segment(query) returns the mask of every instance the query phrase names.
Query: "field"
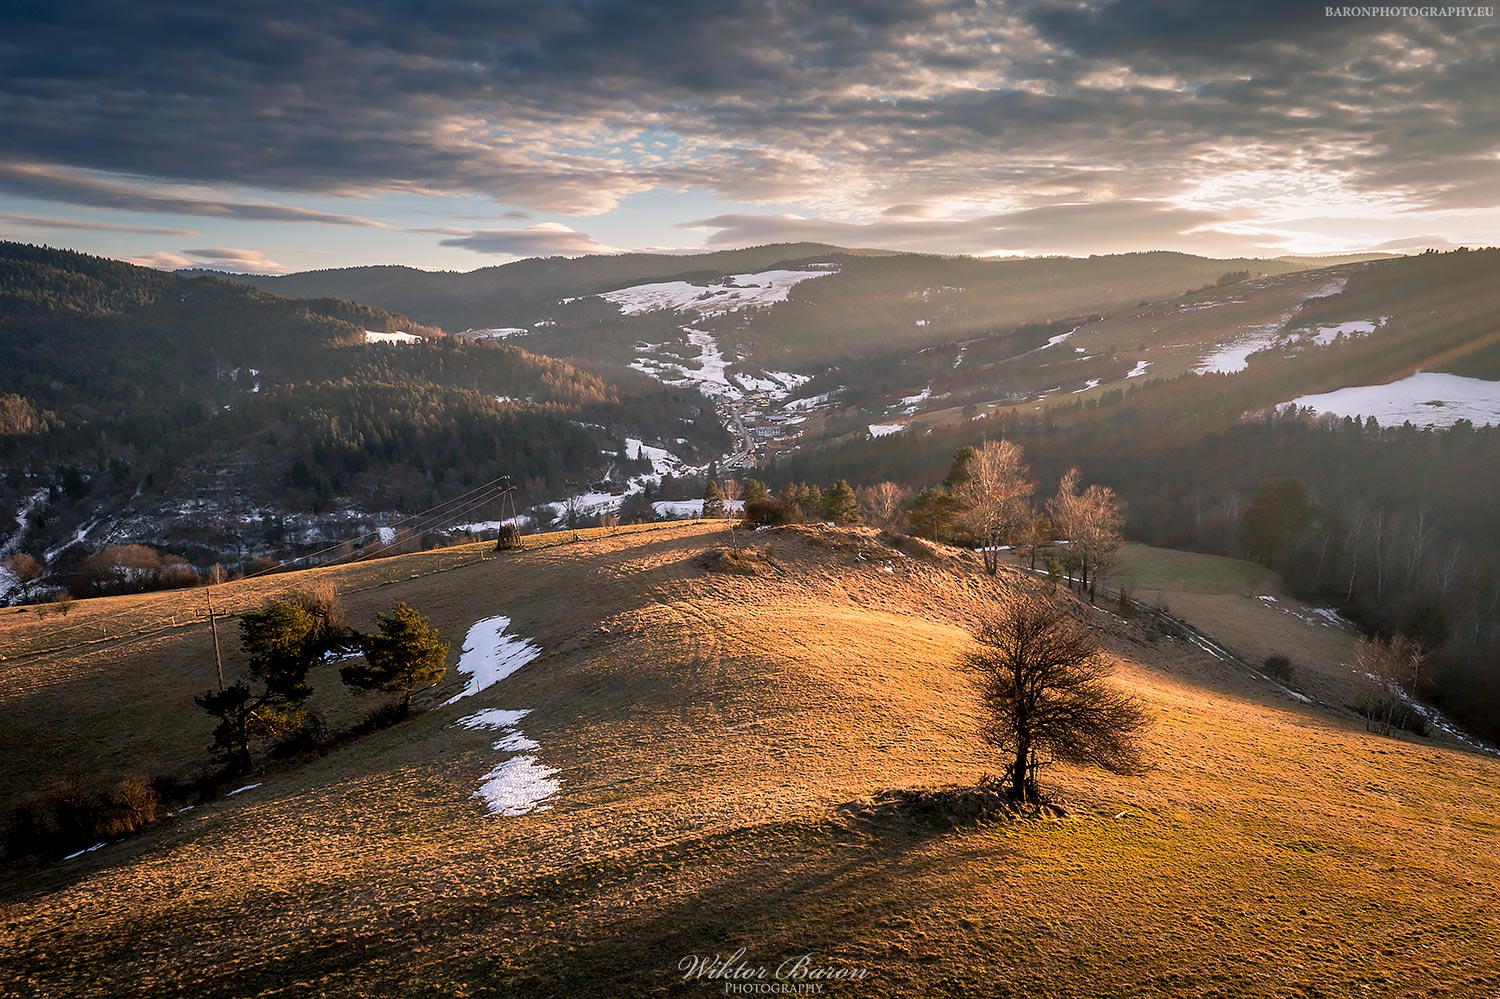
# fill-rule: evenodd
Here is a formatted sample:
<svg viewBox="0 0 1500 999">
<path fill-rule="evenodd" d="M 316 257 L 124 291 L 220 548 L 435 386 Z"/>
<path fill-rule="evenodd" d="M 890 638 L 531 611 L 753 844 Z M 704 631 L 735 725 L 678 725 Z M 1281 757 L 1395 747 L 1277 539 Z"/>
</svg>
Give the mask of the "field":
<svg viewBox="0 0 1500 999">
<path fill-rule="evenodd" d="M 969 783 L 1000 765 L 978 738 L 973 678 L 954 664 L 978 615 L 1046 582 L 1011 568 L 989 579 L 974 555 L 912 544 L 895 550 L 871 531 L 798 528 L 752 534 L 699 523 L 588 539 L 478 561 L 475 547 L 333 570 L 357 624 L 398 598 L 424 610 L 455 643 L 474 621 L 504 613 L 544 654 L 499 685 L 293 769 L 270 770 L 256 789 L 205 805 L 144 834 L 61 864 L 10 870 L 0 916 L 0 993 L 28 996 L 724 995 L 724 982 L 683 979 L 684 958 L 746 949 L 746 962 L 770 966 L 809 952 L 818 965 L 868 969 L 864 980 L 825 983 L 824 994 L 859 996 L 1480 996 L 1500 989 L 1499 761 L 1431 742 L 1375 738 L 1353 718 L 1305 706 L 1143 623 L 1076 605 L 1158 718 L 1148 774 L 1128 778 L 1054 765 L 1045 777 L 1069 808 L 1066 817 L 954 828 L 854 818 L 855 804 L 882 789 Z M 179 732 L 194 709 L 180 700 L 207 685 L 201 625 L 89 657 L 21 659 L 59 620 L 19 622 L 3 616 L 7 683 L 0 692 L 7 788 L 39 753 L 46 766 L 187 762 L 205 740 Z M 488 816 L 470 796 L 497 758 L 490 736 L 452 723 L 482 708 L 530 709 L 521 726 L 562 784 L 545 808 L 519 817 Z M 1143 597 L 1158 589 L 1179 613 L 1179 586 L 1274 594 L 1241 568 L 1135 550 L 1125 570 Z M 168 618 L 195 595 L 167 594 L 80 605 L 64 624 Z M 225 605 L 244 608 L 299 579 L 282 576 L 226 587 Z M 44 740 L 49 726 L 73 715 L 109 729 L 82 741 Z M 126 726 L 124 714 L 151 748 L 115 746 Z M 451 675 L 427 704 L 457 692 L 463 681 Z"/>
</svg>

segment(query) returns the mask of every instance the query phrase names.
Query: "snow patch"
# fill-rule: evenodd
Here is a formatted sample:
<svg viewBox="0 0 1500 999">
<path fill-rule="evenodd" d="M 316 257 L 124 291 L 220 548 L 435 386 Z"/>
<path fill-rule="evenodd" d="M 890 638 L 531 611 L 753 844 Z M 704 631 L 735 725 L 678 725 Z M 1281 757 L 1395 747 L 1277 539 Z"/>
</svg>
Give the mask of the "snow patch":
<svg viewBox="0 0 1500 999">
<path fill-rule="evenodd" d="M 1152 362 L 1143 360 L 1136 362 L 1133 368 L 1126 374 L 1125 378 L 1131 378 L 1138 377 L 1144 374 Z"/>
<path fill-rule="evenodd" d="M 1352 386 L 1325 393 L 1302 396 L 1292 401 L 1296 405 L 1339 416 L 1374 417 L 1381 425 L 1394 426 L 1408 421 L 1418 426 L 1448 427 L 1465 418 L 1477 425 L 1500 424 L 1500 382 L 1436 372 L 1418 372 L 1410 376 L 1385 385 Z"/>
<path fill-rule="evenodd" d="M 420 336 L 401 331 L 384 332 L 365 330 L 364 332 L 366 343 L 396 343 L 407 344 L 421 342 L 424 338 Z"/>
<path fill-rule="evenodd" d="M 656 514 L 663 517 L 684 518 L 701 517 L 704 504 L 702 499 L 674 500 L 653 502 L 652 507 Z M 725 501 L 726 514 L 738 515 L 743 512 L 743 501 Z"/>
<path fill-rule="evenodd" d="M 468 630 L 456 670 L 470 677 L 462 691 L 442 703 L 443 708 L 481 691 L 502 680 L 539 656 L 542 650 L 528 639 L 505 634 L 511 620 L 503 615 L 480 620 Z"/>
<path fill-rule="evenodd" d="M 554 778 L 559 771 L 542 765 L 536 755 L 513 755 L 501 762 L 482 777 L 480 787 L 470 796 L 483 801 L 491 815 L 514 817 L 549 808 L 544 801 L 560 790 L 561 782 Z M 491 745 L 495 751 L 513 754 L 534 754 L 541 748 L 538 742 L 525 736 L 517 727 L 520 721 L 530 713 L 529 709 L 510 710 L 489 708 L 461 719 L 454 725 L 471 730 L 491 730 L 500 732 L 502 736 Z"/>
<path fill-rule="evenodd" d="M 906 428 L 904 424 L 869 424 L 868 431 L 871 437 L 877 438 L 886 436 L 900 432 Z"/>
<path fill-rule="evenodd" d="M 602 293 L 599 297 L 619 306 L 623 315 L 635 315 L 657 310 L 696 313 L 703 316 L 718 316 L 750 308 L 763 308 L 786 301 L 792 288 L 803 281 L 828 276 L 833 270 L 774 270 L 749 274 L 738 274 L 725 279 L 724 283 L 704 286 L 679 281 L 644 284 Z"/>
</svg>

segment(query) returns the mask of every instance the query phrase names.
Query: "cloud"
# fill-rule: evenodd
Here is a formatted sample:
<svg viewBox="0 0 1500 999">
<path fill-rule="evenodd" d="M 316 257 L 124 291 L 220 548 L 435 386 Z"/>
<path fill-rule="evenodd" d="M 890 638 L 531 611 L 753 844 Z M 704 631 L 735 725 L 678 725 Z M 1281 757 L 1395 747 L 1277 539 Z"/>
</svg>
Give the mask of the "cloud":
<svg viewBox="0 0 1500 999">
<path fill-rule="evenodd" d="M 365 227 L 388 228 L 384 223 L 359 217 L 286 206 L 205 199 L 120 183 L 52 166 L 11 161 L 0 163 L 0 190 L 19 196 L 116 210 L 261 221 L 326 224 Z"/>
<path fill-rule="evenodd" d="M 238 273 L 273 274 L 289 273 L 292 269 L 267 257 L 262 251 L 232 248 L 184 249 L 180 252 L 160 251 L 130 258 L 126 261 L 142 266 L 166 270 L 202 267 Z"/>
<path fill-rule="evenodd" d="M 899 220 L 857 223 L 788 215 L 725 215 L 681 224 L 683 228 L 712 232 L 707 241 L 711 246 L 737 246 L 786 241 L 826 242 L 852 247 L 899 246 L 925 252 L 975 255 L 996 254 L 1065 255 L 1171 249 L 1208 255 L 1269 255 L 1286 251 L 1280 240 L 1244 227 L 1242 218 L 1234 213 L 1184 209 L 1162 201 L 1126 200 L 1113 202 L 1061 204 L 964 219 Z"/>
<path fill-rule="evenodd" d="M 618 249 L 601 244 L 588 235 L 557 223 L 539 223 L 524 229 L 470 231 L 441 241 L 441 245 L 462 248 L 481 253 L 520 257 L 539 256 L 571 256 L 616 253 Z"/>
<path fill-rule="evenodd" d="M 197 236 L 195 231 L 183 229 L 132 225 L 59 218 L 50 218 L 4 214 L 0 214 L 0 221 L 31 228 L 73 230 L 83 230 L 151 235 L 184 236 Z"/>
<path fill-rule="evenodd" d="M 142 188 L 142 180 L 313 194 L 477 194 L 533 211 L 592 216 L 647 190 L 701 190 L 740 202 L 787 205 L 820 217 L 917 219 L 916 206 L 936 206 L 934 216 L 978 216 L 1086 202 L 1172 201 L 1191 210 L 1222 202 L 1263 220 L 1306 204 L 1333 203 L 1465 210 L 1498 203 L 1500 28 L 1492 18 L 1324 18 L 1322 4 L 1296 0 L 1230 5 L 1202 0 L 995 0 L 861 0 L 833 5 L 806 0 L 545 4 L 522 0 L 466 5 L 326 0 L 285 17 L 245 0 L 209 4 L 80 1 L 65 8 L 25 5 L 0 39 L 0 126 L 9 154 L 30 167 L 0 168 L 0 189 L 35 197 L 134 210 L 369 226 L 370 220 Z"/>
</svg>

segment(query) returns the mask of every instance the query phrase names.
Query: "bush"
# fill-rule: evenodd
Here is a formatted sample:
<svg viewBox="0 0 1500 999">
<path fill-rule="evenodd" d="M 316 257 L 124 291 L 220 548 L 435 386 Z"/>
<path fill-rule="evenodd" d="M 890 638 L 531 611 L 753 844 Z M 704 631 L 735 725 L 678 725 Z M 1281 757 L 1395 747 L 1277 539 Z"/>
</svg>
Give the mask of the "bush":
<svg viewBox="0 0 1500 999">
<path fill-rule="evenodd" d="M 745 520 L 755 526 L 782 526 L 792 522 L 792 512 L 786 504 L 774 499 L 762 499 L 749 502 L 745 507 Z"/>
<path fill-rule="evenodd" d="M 7 856 L 45 855 L 62 856 L 101 842 L 139 831 L 155 821 L 161 796 L 148 779 L 138 774 L 125 774 L 111 781 L 74 778 L 60 780 L 42 792 L 20 800 L 10 808 L 5 825 L 5 847 Z"/>
<path fill-rule="evenodd" d="M 1264 672 L 1269 676 L 1282 683 L 1291 683 L 1294 678 L 1294 670 L 1292 662 L 1286 655 L 1272 655 L 1265 658 L 1263 665 Z"/>
</svg>

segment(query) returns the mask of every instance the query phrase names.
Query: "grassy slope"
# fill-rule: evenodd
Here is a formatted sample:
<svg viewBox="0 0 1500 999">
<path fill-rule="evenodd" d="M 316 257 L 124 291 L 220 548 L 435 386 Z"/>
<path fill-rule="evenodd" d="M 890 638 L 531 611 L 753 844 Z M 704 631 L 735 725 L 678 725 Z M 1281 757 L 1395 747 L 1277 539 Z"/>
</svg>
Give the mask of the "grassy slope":
<svg viewBox="0 0 1500 999">
<path fill-rule="evenodd" d="M 1068 820 L 941 832 L 848 824 L 838 805 L 881 788 L 970 780 L 997 762 L 975 739 L 972 680 L 951 665 L 976 610 L 1040 582 L 1016 572 L 988 581 L 972 555 L 896 558 L 867 535 L 782 532 L 748 540 L 772 562 L 755 578 L 704 572 L 703 551 L 728 540 L 715 525 L 692 525 L 528 552 L 351 595 L 356 618 L 398 597 L 425 609 L 455 639 L 474 619 L 503 612 L 547 654 L 497 687 L 175 820 L 155 832 L 25 877 L 0 913 L 0 992 L 80 996 L 187 990 L 196 995 L 318 995 L 711 994 L 723 987 L 677 980 L 682 955 L 748 947 L 751 960 L 773 963 L 807 951 L 874 970 L 871 981 L 827 990 L 852 995 L 1480 995 L 1500 987 L 1496 838 L 1500 763 L 1434 745 L 1377 739 L 1347 720 L 1299 707 L 1187 647 L 1081 607 L 1123 664 L 1122 680 L 1150 700 L 1161 720 L 1152 774 L 1124 779 L 1058 766 L 1050 778 L 1081 810 Z M 522 726 L 565 782 L 552 810 L 514 819 L 486 818 L 467 797 L 496 758 L 488 735 L 447 728 L 456 717 L 485 706 L 534 708 Z M 348 585 L 431 565 L 435 554 L 345 570 Z M 51 712 L 100 676 L 79 664 L 65 687 L 27 707 Z M 0 705 L 9 721 L 17 707 L 7 683 Z M 113 666 L 139 670 L 148 656 Z"/>
</svg>

